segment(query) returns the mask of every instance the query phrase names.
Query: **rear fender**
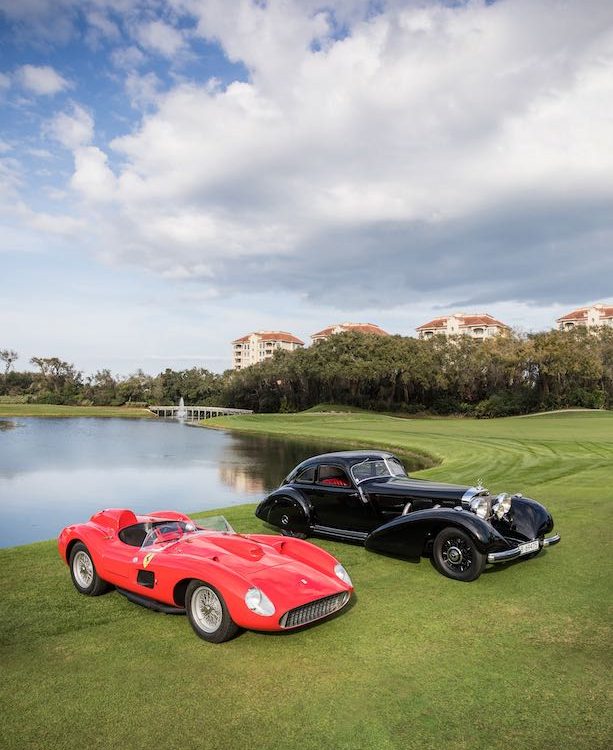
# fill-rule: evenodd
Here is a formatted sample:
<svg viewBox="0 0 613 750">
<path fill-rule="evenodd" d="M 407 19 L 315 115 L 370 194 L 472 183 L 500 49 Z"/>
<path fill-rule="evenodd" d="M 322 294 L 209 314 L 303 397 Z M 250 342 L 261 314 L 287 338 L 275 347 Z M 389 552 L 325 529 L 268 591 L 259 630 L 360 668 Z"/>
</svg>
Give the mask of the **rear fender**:
<svg viewBox="0 0 613 750">
<path fill-rule="evenodd" d="M 290 487 L 282 487 L 272 493 L 260 503 L 256 509 L 255 515 L 267 523 L 278 528 L 295 532 L 308 534 L 312 523 L 312 508 L 305 496 L 299 491 Z"/>
<path fill-rule="evenodd" d="M 469 511 L 441 508 L 415 511 L 395 519 L 375 529 L 365 540 L 366 548 L 380 552 L 412 558 L 417 558 L 426 553 L 429 544 L 444 527 L 455 527 L 469 534 L 480 552 L 486 553 L 510 548 L 510 546 L 503 536 L 488 523 Z"/>
</svg>

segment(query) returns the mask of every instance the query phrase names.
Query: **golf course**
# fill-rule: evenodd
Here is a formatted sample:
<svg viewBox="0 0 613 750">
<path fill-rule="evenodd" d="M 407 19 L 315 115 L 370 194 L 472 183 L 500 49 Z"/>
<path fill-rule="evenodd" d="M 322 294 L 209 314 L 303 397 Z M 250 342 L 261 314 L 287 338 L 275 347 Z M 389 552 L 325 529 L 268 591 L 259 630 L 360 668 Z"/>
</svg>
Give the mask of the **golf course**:
<svg viewBox="0 0 613 750">
<path fill-rule="evenodd" d="M 0 550 L 0 704 L 3 748 L 163 748 L 351 750 L 421 750 L 449 747 L 459 750 L 567 748 L 603 749 L 611 746 L 611 637 L 613 466 L 613 413 L 577 411 L 487 420 L 440 418 L 407 419 L 357 411 L 342 413 L 331 407 L 297 414 L 236 416 L 207 420 L 203 427 L 256 433 L 284 439 L 316 439 L 341 448 L 372 447 L 392 450 L 400 457 L 418 456 L 425 468 L 415 476 L 471 485 L 481 482 L 493 492 L 520 492 L 543 503 L 551 511 L 562 543 L 527 561 L 489 568 L 475 583 L 464 584 L 442 577 L 425 558 L 417 563 L 371 553 L 359 546 L 310 539 L 339 558 L 352 576 L 356 592 L 352 605 L 335 618 L 297 632 L 275 635 L 247 632 L 220 646 L 197 640 L 185 617 L 167 616 L 136 606 L 114 592 L 93 599 L 77 594 L 53 541 Z M 249 504 L 222 511 L 238 532 L 266 531 Z"/>
</svg>

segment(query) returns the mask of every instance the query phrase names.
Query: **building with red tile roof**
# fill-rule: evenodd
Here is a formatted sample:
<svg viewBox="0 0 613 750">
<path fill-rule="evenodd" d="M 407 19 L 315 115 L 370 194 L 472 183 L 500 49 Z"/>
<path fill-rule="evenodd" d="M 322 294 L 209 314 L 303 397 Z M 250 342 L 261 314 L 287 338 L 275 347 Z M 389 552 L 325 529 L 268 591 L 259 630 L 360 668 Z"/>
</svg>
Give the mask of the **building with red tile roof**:
<svg viewBox="0 0 613 750">
<path fill-rule="evenodd" d="M 460 335 L 468 335 L 474 338 L 483 339 L 510 331 L 510 327 L 496 319 L 488 313 L 465 313 L 460 312 L 439 317 L 425 323 L 417 328 L 419 338 L 426 339 L 438 334 L 447 336 Z"/>
<path fill-rule="evenodd" d="M 556 322 L 559 330 L 571 330 L 579 326 L 591 328 L 605 325 L 609 326 L 613 326 L 613 306 L 601 303 L 597 303 L 590 306 L 576 309 L 558 318 Z"/>
<path fill-rule="evenodd" d="M 232 341 L 233 353 L 233 369 L 239 370 L 262 361 L 271 357 L 276 349 L 284 349 L 290 351 L 303 347 L 305 343 L 292 334 L 284 331 L 255 331 Z"/>
<path fill-rule="evenodd" d="M 312 342 L 315 342 L 324 340 L 335 334 L 352 331 L 353 332 L 372 334 L 383 336 L 391 335 L 377 325 L 370 323 L 358 323 L 346 322 L 329 326 L 311 335 Z"/>
</svg>

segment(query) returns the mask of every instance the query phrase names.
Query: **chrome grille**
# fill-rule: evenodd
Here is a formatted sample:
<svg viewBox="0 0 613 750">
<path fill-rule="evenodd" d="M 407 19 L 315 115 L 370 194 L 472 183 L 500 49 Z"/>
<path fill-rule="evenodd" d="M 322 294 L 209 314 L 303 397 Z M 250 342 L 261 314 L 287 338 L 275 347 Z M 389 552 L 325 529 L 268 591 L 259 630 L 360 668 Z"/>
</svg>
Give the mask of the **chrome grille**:
<svg viewBox="0 0 613 750">
<path fill-rule="evenodd" d="M 290 610 L 281 617 L 279 623 L 282 628 L 292 628 L 312 622 L 322 618 L 342 608 L 348 601 L 350 596 L 350 592 L 344 592 L 323 598 Z"/>
</svg>

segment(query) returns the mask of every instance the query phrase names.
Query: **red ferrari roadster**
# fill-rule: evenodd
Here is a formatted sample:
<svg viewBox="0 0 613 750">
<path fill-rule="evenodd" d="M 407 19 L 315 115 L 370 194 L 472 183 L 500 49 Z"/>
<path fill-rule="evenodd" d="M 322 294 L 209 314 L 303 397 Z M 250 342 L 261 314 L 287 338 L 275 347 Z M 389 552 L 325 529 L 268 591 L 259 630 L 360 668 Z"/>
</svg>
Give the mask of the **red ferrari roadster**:
<svg viewBox="0 0 613 750">
<path fill-rule="evenodd" d="M 167 511 L 138 516 L 128 509 L 107 509 L 93 515 L 87 523 L 68 526 L 59 535 L 58 544 L 60 555 L 69 566 L 74 585 L 80 593 L 91 596 L 103 594 L 112 587 L 132 601 L 166 613 L 186 613 L 196 634 L 207 641 L 218 643 L 228 640 L 242 628 L 266 631 L 281 631 L 298 627 L 323 618 L 343 608 L 349 601 L 353 587 L 349 575 L 335 558 L 317 546 L 295 538 L 267 535 L 246 535 L 235 533 L 223 516 L 194 520 L 180 513 Z"/>
</svg>

